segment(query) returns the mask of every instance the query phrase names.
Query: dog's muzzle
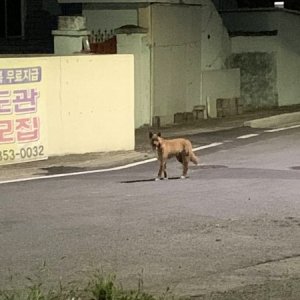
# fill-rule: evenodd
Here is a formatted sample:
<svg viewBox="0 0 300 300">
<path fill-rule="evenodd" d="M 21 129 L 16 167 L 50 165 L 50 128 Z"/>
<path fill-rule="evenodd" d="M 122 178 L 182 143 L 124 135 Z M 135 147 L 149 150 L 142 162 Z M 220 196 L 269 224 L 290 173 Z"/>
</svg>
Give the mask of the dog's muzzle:
<svg viewBox="0 0 300 300">
<path fill-rule="evenodd" d="M 154 150 L 158 150 L 160 147 L 160 143 L 156 140 L 152 140 L 151 145 L 152 145 L 152 149 Z"/>
</svg>

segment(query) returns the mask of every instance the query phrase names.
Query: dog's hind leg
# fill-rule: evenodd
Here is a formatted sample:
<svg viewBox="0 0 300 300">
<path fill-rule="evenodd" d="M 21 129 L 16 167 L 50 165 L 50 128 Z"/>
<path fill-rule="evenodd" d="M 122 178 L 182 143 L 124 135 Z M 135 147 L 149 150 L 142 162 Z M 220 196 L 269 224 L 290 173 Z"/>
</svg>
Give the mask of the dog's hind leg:
<svg viewBox="0 0 300 300">
<path fill-rule="evenodd" d="M 176 158 L 182 165 L 183 161 L 182 154 L 177 154 L 176 157 Z"/>
<path fill-rule="evenodd" d="M 190 160 L 196 165 L 198 165 L 198 160 L 196 156 L 192 151 L 190 154 Z"/>
<path fill-rule="evenodd" d="M 184 179 L 187 177 L 188 168 L 189 160 L 189 156 L 184 153 L 182 155 L 183 172 L 183 173 L 181 177 L 179 178 Z"/>
</svg>

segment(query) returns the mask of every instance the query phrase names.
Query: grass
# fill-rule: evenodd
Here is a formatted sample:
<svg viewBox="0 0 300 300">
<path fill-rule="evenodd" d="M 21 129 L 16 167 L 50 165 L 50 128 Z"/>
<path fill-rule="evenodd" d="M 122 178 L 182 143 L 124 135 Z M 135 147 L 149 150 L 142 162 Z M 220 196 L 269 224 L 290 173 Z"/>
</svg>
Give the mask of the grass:
<svg viewBox="0 0 300 300">
<path fill-rule="evenodd" d="M 44 283 L 43 283 L 40 276 L 36 276 L 33 278 L 27 277 L 27 283 L 24 287 L 18 288 L 12 288 L 5 290 L 0 290 L 0 300 L 174 300 L 175 298 L 170 292 L 169 288 L 166 289 L 166 292 L 159 296 L 155 296 L 148 293 L 143 290 L 143 281 L 141 276 L 139 280 L 137 290 L 125 290 L 121 285 L 117 283 L 116 276 L 112 275 L 104 275 L 102 271 L 95 271 L 92 275 L 88 276 L 79 282 L 71 282 L 64 285 L 60 280 L 54 288 L 45 287 L 48 286 Z"/>
</svg>

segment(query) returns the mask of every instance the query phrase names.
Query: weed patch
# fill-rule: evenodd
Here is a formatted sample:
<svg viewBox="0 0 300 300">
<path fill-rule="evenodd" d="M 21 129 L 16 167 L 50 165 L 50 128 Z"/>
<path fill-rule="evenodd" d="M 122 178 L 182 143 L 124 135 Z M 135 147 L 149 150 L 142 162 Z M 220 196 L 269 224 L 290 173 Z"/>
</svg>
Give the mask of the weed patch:
<svg viewBox="0 0 300 300">
<path fill-rule="evenodd" d="M 137 290 L 126 290 L 118 283 L 115 275 L 104 275 L 102 271 L 95 271 L 91 275 L 84 278 L 79 282 L 71 282 L 64 285 L 60 280 L 55 287 L 49 288 L 42 282 L 40 277 L 33 278 L 29 277 L 26 278 L 28 284 L 21 288 L 12 288 L 5 290 L 0 290 L 0 300 L 175 300 L 174 296 L 167 287 L 166 292 L 159 296 L 155 296 L 148 293 L 143 290 L 143 283 L 142 279 L 139 279 Z"/>
</svg>

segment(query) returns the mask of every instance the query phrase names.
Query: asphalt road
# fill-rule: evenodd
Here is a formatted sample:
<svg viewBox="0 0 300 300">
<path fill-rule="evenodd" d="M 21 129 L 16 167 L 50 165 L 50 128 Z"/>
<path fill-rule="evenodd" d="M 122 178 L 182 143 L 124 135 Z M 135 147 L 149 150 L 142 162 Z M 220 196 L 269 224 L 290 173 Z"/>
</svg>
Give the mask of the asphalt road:
<svg viewBox="0 0 300 300">
<path fill-rule="evenodd" d="M 188 295 L 196 299 L 273 299 L 296 300 L 300 297 L 300 128 L 276 132 L 266 132 L 262 130 L 241 129 L 190 137 L 194 144 L 221 142 L 217 146 L 199 151 L 200 166 L 192 166 L 189 172 L 190 178 L 185 180 L 177 179 L 181 172 L 179 164 L 173 159 L 168 164 L 170 180 L 152 181 L 157 172 L 157 161 L 118 171 L 6 184 L 0 185 L 0 289 L 8 286 L 11 274 L 17 280 L 35 273 L 45 260 L 49 270 L 45 276 L 49 283 L 60 277 L 65 281 L 82 276 L 82 272 L 102 268 L 106 273 L 114 272 L 125 287 L 135 288 L 141 275 L 145 290 L 160 293 L 168 287 L 177 295 Z"/>
</svg>

